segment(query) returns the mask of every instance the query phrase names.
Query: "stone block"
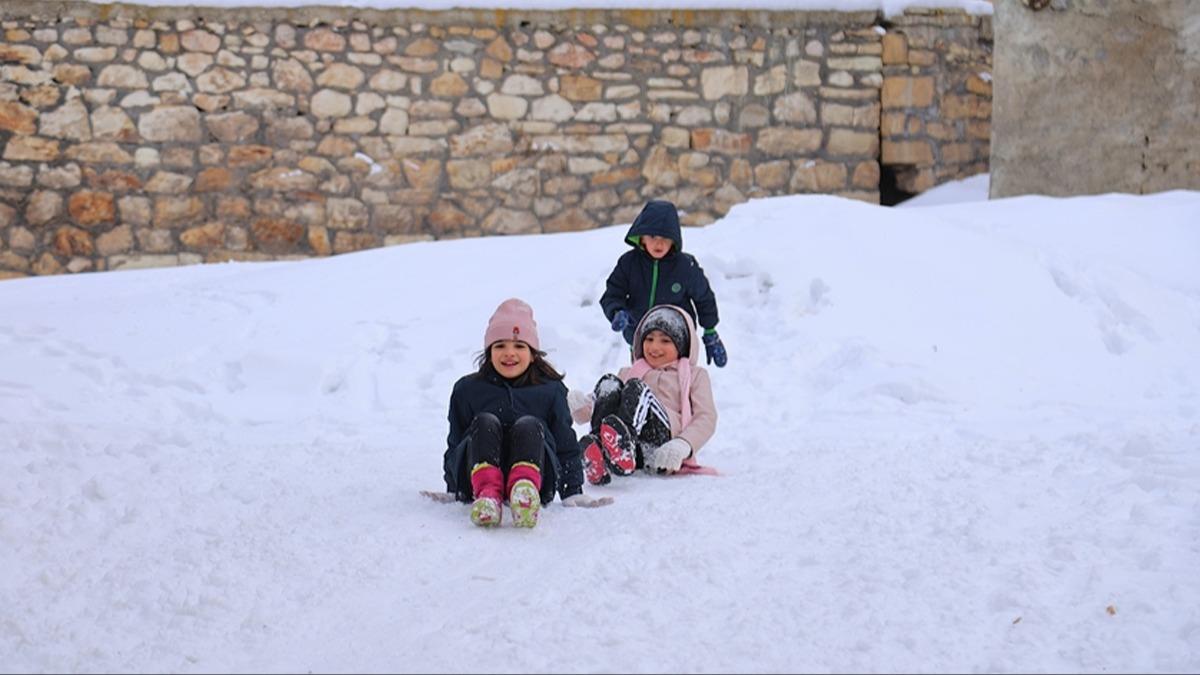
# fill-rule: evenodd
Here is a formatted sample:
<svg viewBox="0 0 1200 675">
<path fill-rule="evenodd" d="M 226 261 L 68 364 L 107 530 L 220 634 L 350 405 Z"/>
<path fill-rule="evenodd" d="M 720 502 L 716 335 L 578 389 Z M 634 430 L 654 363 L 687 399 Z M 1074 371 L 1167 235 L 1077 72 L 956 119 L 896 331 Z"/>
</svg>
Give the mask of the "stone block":
<svg viewBox="0 0 1200 675">
<path fill-rule="evenodd" d="M 55 160 L 60 154 L 59 141 L 31 136 L 11 136 L 4 149 L 3 159 L 15 161 L 29 161 L 50 162 Z"/>
<path fill-rule="evenodd" d="M 883 108 L 924 108 L 933 104 L 934 96 L 934 78 L 930 76 L 911 77 L 907 76 L 885 76 L 882 87 L 881 100 Z"/>
<path fill-rule="evenodd" d="M 544 232 L 551 232 L 582 231 L 596 228 L 597 224 L 586 211 L 580 208 L 568 208 L 544 223 Z"/>
<path fill-rule="evenodd" d="M 113 193 L 84 190 L 72 194 L 68 201 L 68 211 L 73 221 L 83 226 L 90 227 L 115 221 L 116 210 Z"/>
<path fill-rule="evenodd" d="M 790 184 L 791 191 L 799 193 L 824 193 L 843 189 L 847 181 L 848 171 L 845 165 L 837 163 L 810 161 L 798 162 Z"/>
<path fill-rule="evenodd" d="M 303 38 L 303 42 L 306 48 L 316 51 L 327 52 L 340 52 L 345 50 L 346 46 L 346 40 L 344 36 L 327 28 L 321 28 L 308 31 Z"/>
<path fill-rule="evenodd" d="M 329 236 L 328 230 L 322 226 L 309 226 L 307 233 L 307 238 L 309 246 L 316 255 L 321 256 L 327 256 L 333 253 L 332 245 Z"/>
<path fill-rule="evenodd" d="M 965 163 L 974 160 L 971 144 L 967 143 L 947 143 L 940 146 L 940 152 L 941 160 L 943 163 L 954 164 Z"/>
<path fill-rule="evenodd" d="M 20 103 L 12 101 L 0 101 L 0 132 L 7 131 L 22 135 L 34 135 L 37 131 L 37 123 L 38 114 L 36 110 Z"/>
<path fill-rule="evenodd" d="M 881 162 L 886 165 L 898 164 L 929 165 L 933 164 L 933 153 L 929 141 L 921 140 L 898 141 L 885 139 L 882 143 Z"/>
<path fill-rule="evenodd" d="M 703 98 L 710 101 L 717 100 L 726 96 L 732 96 L 736 97 L 745 96 L 749 90 L 749 69 L 745 66 L 716 66 L 706 68 L 701 71 L 700 81 Z"/>
<path fill-rule="evenodd" d="M 184 50 L 194 52 L 215 53 L 220 49 L 221 43 L 220 37 L 206 30 L 200 29 L 192 29 L 184 32 L 180 35 L 179 40 L 181 46 Z"/>
<path fill-rule="evenodd" d="M 102 256 L 107 256 L 127 252 L 133 248 L 133 235 L 131 225 L 119 225 L 111 230 L 97 236 L 95 240 L 95 248 L 97 253 Z"/>
<path fill-rule="evenodd" d="M 25 220 L 29 225 L 40 226 L 49 223 L 59 217 L 63 212 L 63 200 L 60 194 L 53 191 L 39 190 L 30 194 L 25 210 Z"/>
<path fill-rule="evenodd" d="M 787 185 L 791 174 L 791 162 L 787 160 L 777 160 L 763 163 L 755 167 L 753 173 L 755 182 L 758 186 L 768 190 L 777 190 Z"/>
<path fill-rule="evenodd" d="M 803 92 L 797 92 L 777 98 L 773 106 L 773 113 L 777 122 L 799 125 L 805 125 L 814 124 L 817 120 L 816 107 L 811 97 Z"/>
<path fill-rule="evenodd" d="M 382 240 L 378 234 L 366 232 L 337 231 L 334 237 L 333 252 L 339 254 L 371 249 L 380 247 Z"/>
<path fill-rule="evenodd" d="M 602 81 L 585 75 L 569 74 L 560 77 L 560 87 L 559 94 L 570 101 L 597 101 L 602 99 L 603 89 Z"/>
<path fill-rule="evenodd" d="M 352 65 L 336 62 L 329 65 L 317 75 L 316 82 L 317 86 L 349 90 L 355 90 L 359 88 L 365 79 L 364 73 L 358 68 Z"/>
<path fill-rule="evenodd" d="M 882 61 L 883 65 L 889 65 L 906 64 L 908 59 L 908 51 L 907 38 L 901 33 L 891 32 L 884 35 L 881 40 L 882 44 Z"/>
<path fill-rule="evenodd" d="M 251 233 L 253 240 L 259 249 L 268 253 L 294 253 L 300 250 L 300 243 L 306 240 L 306 228 L 300 224 L 276 217 L 263 217 L 255 220 L 251 226 Z"/>
<path fill-rule="evenodd" d="M 482 230 L 488 234 L 525 234 L 541 232 L 540 222 L 534 214 L 530 211 L 507 208 L 496 208 L 482 222 Z"/>
<path fill-rule="evenodd" d="M 108 269 L 113 270 L 122 270 L 147 269 L 178 266 L 181 258 L 176 254 L 123 254 L 108 256 Z"/>
<path fill-rule="evenodd" d="M 179 236 L 180 242 L 186 247 L 193 250 L 208 251 L 222 247 L 225 239 L 225 225 L 220 222 L 211 222 L 202 225 L 186 229 Z"/>
<path fill-rule="evenodd" d="M 759 133 L 755 148 L 769 156 L 802 156 L 817 151 L 821 146 L 824 132 L 820 129 L 800 129 L 774 127 L 763 129 Z"/>
<path fill-rule="evenodd" d="M 979 73 L 971 73 L 966 80 L 966 87 L 968 92 L 990 98 L 992 95 L 992 81 L 991 83 L 990 72 L 986 78 Z"/>
<path fill-rule="evenodd" d="M 199 143 L 204 135 L 201 128 L 199 111 L 191 106 L 163 106 L 141 114 L 138 123 L 138 131 L 144 139 L 155 142 Z"/>
<path fill-rule="evenodd" d="M 352 98 L 345 93 L 328 89 L 321 89 L 311 99 L 309 109 L 312 114 L 319 118 L 341 117 L 348 115 L 352 112 Z"/>
<path fill-rule="evenodd" d="M 702 128 L 691 131 L 691 146 L 694 150 L 727 154 L 744 154 L 750 151 L 753 141 L 751 134 L 734 132 L 721 128 Z"/>
<path fill-rule="evenodd" d="M 157 197 L 154 201 L 154 210 L 153 223 L 156 228 L 173 228 L 188 225 L 200 221 L 204 216 L 206 211 L 204 203 L 199 197 L 191 196 L 187 197 Z"/>
<path fill-rule="evenodd" d="M 852 186 L 856 188 L 869 188 L 878 191 L 880 183 L 881 173 L 879 162 L 875 161 L 864 161 L 855 165 L 852 175 L 851 182 Z"/>
<path fill-rule="evenodd" d="M 830 129 L 828 142 L 826 148 L 828 154 L 835 156 L 866 156 L 873 157 L 877 156 L 879 149 L 879 137 L 877 133 L 869 132 L 861 132 L 838 128 Z"/>
</svg>

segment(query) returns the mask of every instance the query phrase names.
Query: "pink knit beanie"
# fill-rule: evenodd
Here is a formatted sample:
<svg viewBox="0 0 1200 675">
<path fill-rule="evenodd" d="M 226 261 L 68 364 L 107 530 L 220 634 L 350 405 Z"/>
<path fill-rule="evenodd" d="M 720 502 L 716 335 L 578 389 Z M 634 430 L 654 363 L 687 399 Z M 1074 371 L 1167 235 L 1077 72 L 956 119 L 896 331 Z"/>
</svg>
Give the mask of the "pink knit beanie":
<svg viewBox="0 0 1200 675">
<path fill-rule="evenodd" d="M 518 299 L 512 298 L 501 303 L 489 321 L 484 338 L 484 349 L 488 349 L 494 343 L 501 340 L 518 340 L 526 343 L 535 350 L 539 350 L 537 328 L 532 309 L 528 304 Z"/>
</svg>

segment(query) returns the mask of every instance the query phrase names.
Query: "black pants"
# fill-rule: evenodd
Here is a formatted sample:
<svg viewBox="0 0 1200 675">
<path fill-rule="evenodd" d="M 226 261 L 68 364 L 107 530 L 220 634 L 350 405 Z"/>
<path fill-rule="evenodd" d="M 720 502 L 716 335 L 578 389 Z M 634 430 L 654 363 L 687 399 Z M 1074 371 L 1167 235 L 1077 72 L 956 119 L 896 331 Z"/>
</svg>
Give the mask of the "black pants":
<svg viewBox="0 0 1200 675">
<path fill-rule="evenodd" d="M 670 421 L 665 409 L 645 383 L 636 378 L 624 383 L 613 374 L 606 374 L 599 379 L 594 390 L 595 398 L 591 423 L 592 433 L 598 438 L 600 423 L 607 415 L 617 415 L 635 435 L 637 450 L 637 463 L 640 468 L 644 463 L 644 455 L 647 449 L 656 449 L 671 439 Z"/>
<path fill-rule="evenodd" d="M 542 469 L 544 461 L 544 447 L 543 426 L 537 418 L 529 415 L 518 418 L 512 426 L 506 429 L 496 415 L 489 413 L 481 413 L 476 416 L 468 433 L 470 438 L 467 453 L 467 476 L 476 464 L 483 462 L 499 467 L 506 477 L 513 464 L 524 462 L 531 463 Z"/>
</svg>

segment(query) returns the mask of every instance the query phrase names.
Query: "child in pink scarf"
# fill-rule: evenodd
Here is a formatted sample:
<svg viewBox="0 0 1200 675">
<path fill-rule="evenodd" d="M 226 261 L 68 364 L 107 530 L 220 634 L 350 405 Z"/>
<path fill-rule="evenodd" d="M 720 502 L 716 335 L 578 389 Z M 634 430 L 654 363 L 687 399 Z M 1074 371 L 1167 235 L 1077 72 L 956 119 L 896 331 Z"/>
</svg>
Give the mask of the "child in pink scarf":
<svg viewBox="0 0 1200 675">
<path fill-rule="evenodd" d="M 650 309 L 634 331 L 633 365 L 620 370 L 617 375 L 607 374 L 598 381 L 591 396 L 571 392 L 569 396 L 573 419 L 578 423 L 591 422 L 591 433 L 581 439 L 585 479 L 592 484 L 605 484 L 611 480 L 611 474 L 630 475 L 639 467 L 653 473 L 673 473 L 696 465 L 696 454 L 715 432 L 717 415 L 707 370 L 698 365 L 700 341 L 691 319 L 682 309 L 671 305 L 661 305 Z"/>
</svg>

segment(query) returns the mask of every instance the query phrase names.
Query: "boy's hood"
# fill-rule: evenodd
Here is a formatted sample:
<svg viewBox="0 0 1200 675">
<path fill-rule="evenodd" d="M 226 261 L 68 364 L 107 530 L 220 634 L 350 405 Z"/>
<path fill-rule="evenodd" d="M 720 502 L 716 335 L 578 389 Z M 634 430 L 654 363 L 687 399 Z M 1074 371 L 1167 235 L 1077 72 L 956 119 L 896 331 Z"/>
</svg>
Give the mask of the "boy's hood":
<svg viewBox="0 0 1200 675">
<path fill-rule="evenodd" d="M 698 356 L 702 350 L 700 337 L 692 318 L 680 307 L 673 305 L 657 305 L 644 315 L 635 329 L 633 342 L 632 361 L 635 362 L 643 357 L 642 347 L 643 335 L 643 326 L 653 310 L 664 308 L 677 312 L 682 316 L 683 322 L 689 334 L 689 354 L 687 358 L 693 368 L 699 366 Z"/>
<path fill-rule="evenodd" d="M 635 248 L 639 248 L 640 243 L 639 238 L 643 235 L 652 235 L 671 239 L 674 244 L 672 252 L 679 252 L 683 251 L 681 229 L 677 209 L 673 203 L 663 200 L 650 200 L 644 207 L 632 224 L 625 237 L 625 242 Z"/>
</svg>

